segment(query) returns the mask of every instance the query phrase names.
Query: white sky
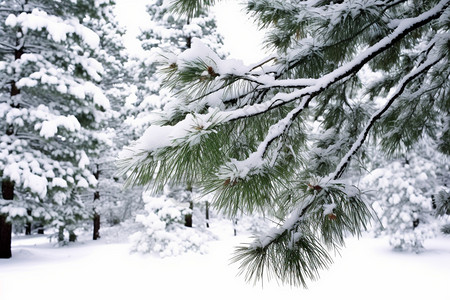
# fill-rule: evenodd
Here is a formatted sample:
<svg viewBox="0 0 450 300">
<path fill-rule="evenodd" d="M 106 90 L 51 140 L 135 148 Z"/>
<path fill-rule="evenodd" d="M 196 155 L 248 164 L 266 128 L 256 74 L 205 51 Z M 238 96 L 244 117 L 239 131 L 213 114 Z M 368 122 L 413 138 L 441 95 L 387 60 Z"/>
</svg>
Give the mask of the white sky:
<svg viewBox="0 0 450 300">
<path fill-rule="evenodd" d="M 241 9 L 243 7 L 238 0 L 221 0 L 213 9 L 217 16 L 218 31 L 224 36 L 224 50 L 230 53 L 230 58 L 242 59 L 247 64 L 258 61 L 265 56 L 261 44 L 263 37 L 263 33 L 259 32 L 256 27 L 246 14 Z M 116 0 L 117 4 L 117 14 L 121 23 L 127 28 L 126 41 L 126 46 L 133 51 L 139 52 L 138 42 L 137 44 L 135 37 L 139 32 L 139 27 L 144 27 L 149 17 L 145 10 L 145 5 L 149 0 Z"/>
</svg>

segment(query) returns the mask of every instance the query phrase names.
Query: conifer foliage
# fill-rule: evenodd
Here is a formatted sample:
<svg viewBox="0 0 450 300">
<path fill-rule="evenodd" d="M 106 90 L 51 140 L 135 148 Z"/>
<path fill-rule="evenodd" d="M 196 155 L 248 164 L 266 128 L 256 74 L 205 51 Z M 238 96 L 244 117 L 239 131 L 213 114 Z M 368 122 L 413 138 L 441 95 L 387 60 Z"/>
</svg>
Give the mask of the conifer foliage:
<svg viewBox="0 0 450 300">
<path fill-rule="evenodd" d="M 174 97 L 163 85 L 162 87 L 161 78 L 157 72 L 157 70 L 163 57 L 174 57 L 183 51 L 191 47 L 192 39 L 196 38 L 200 39 L 213 49 L 220 52 L 220 46 L 222 43 L 222 37 L 218 34 L 216 25 L 215 16 L 204 9 L 195 16 L 190 17 L 181 15 L 171 11 L 167 1 L 157 0 L 153 0 L 148 2 L 146 9 L 150 19 L 148 28 L 144 28 L 138 38 L 141 42 L 142 47 L 145 51 L 144 55 L 133 59 L 130 67 L 134 76 L 133 83 L 136 89 L 135 98 L 127 105 L 128 109 L 128 118 L 126 123 L 131 125 L 133 131 L 140 136 L 153 120 L 152 112 L 160 110 L 164 106 Z"/>
<path fill-rule="evenodd" d="M 185 225 L 185 216 L 192 215 L 193 211 L 187 206 L 180 206 L 180 193 L 174 193 L 170 190 L 166 190 L 166 193 L 155 197 L 148 192 L 143 192 L 143 199 L 145 206 L 143 214 L 137 214 L 136 219 L 137 224 L 139 224 L 140 230 L 132 235 L 130 239 L 132 243 L 132 250 L 143 253 L 154 253 L 162 257 L 179 255 L 188 251 L 192 252 L 205 253 L 207 250 L 206 241 L 212 240 L 212 236 L 207 231 L 196 228 L 187 228 Z M 192 195 L 184 195 L 190 198 Z M 185 194 L 190 192 L 184 191 Z M 177 198 L 170 197 L 177 196 Z"/>
<path fill-rule="evenodd" d="M 439 153 L 430 146 L 430 140 L 427 144 L 423 142 L 415 146 L 413 150 L 406 153 L 401 157 L 386 163 L 386 159 L 380 159 L 381 165 L 362 178 L 362 186 L 371 196 L 372 205 L 377 214 L 380 221 L 375 223 L 372 229 L 377 235 L 387 234 L 390 238 L 390 244 L 394 249 L 418 252 L 423 251 L 425 239 L 434 237 L 438 228 L 438 221 L 434 214 L 441 215 L 443 211 L 440 199 L 445 195 L 446 186 L 448 187 L 449 162 L 446 156 Z"/>
<path fill-rule="evenodd" d="M 377 141 L 388 155 L 411 147 L 425 135 L 437 143 L 443 153 L 449 148 L 448 139 L 450 103 L 449 98 L 450 0 L 417 1 L 413 0 L 296 1 L 249 0 L 246 9 L 267 32 L 266 44 L 274 53 L 263 61 L 247 66 L 236 60 L 224 60 L 198 39 L 192 40 L 192 47 L 176 57 L 168 57 L 164 70 L 166 87 L 176 92 L 175 105 L 167 105 L 162 123 L 150 126 L 139 140 L 122 154 L 123 167 L 130 172 L 130 183 L 149 185 L 160 191 L 167 184 L 194 183 L 204 193 L 214 193 L 214 205 L 228 215 L 258 212 L 279 220 L 279 226 L 256 239 L 253 243 L 239 249 L 236 256 L 249 280 L 274 276 L 285 283 L 303 285 L 310 279 L 317 279 L 319 270 L 327 267 L 331 261 L 328 251 L 343 246 L 345 234 L 359 235 L 371 219 L 371 212 L 358 189 L 342 181 L 350 165 L 367 159 L 365 145 Z M 190 16 L 212 1 L 177 0 L 174 5 L 176 10 Z"/>
<path fill-rule="evenodd" d="M 155 0 L 149 2 L 146 8 L 150 19 L 150 26 L 142 31 L 139 37 L 146 54 L 137 59 L 134 65 L 134 83 L 137 87 L 134 101 L 128 102 L 129 112 L 129 117 L 126 122 L 131 125 L 133 133 L 141 135 L 149 125 L 150 122 L 166 122 L 166 114 L 160 115 L 163 119 L 159 121 L 153 110 L 159 111 L 163 108 L 168 110 L 172 108 L 183 109 L 177 105 L 173 95 L 176 91 L 171 91 L 162 86 L 161 78 L 157 72 L 161 59 L 170 57 L 174 58 L 184 50 L 189 49 L 194 38 L 200 39 L 214 49 L 220 49 L 223 40 L 217 31 L 214 15 L 203 9 L 195 15 L 184 16 L 170 10 L 167 1 Z M 163 256 L 180 254 L 188 249 L 203 252 L 205 247 L 201 244 L 208 238 L 201 230 L 203 223 L 194 220 L 193 214 L 199 211 L 194 208 L 193 187 L 191 182 L 182 182 L 166 185 L 164 188 L 165 192 L 150 197 L 147 192 L 142 194 L 145 202 L 145 213 L 137 215 L 136 220 L 143 228 L 141 233 L 136 233 L 132 238 L 134 250 L 141 252 L 154 252 Z M 180 225 L 182 218 L 185 223 Z"/>
<path fill-rule="evenodd" d="M 99 45 L 100 40 L 98 34 L 84 24 L 89 20 L 102 17 L 102 11 L 110 2 L 101 0 L 71 1 L 43 1 L 21 0 L 0 2 L 0 33 L 2 37 L 0 44 L 0 128 L 3 133 L 1 137 L 0 174 L 5 199 L 14 201 L 1 201 L 1 227 L 13 220 L 25 222 L 37 221 L 59 227 L 61 233 L 67 228 L 71 233 L 71 239 L 74 239 L 73 231 L 78 220 L 88 218 L 90 214 L 80 199 L 80 191 L 95 186 L 97 181 L 88 169 L 91 157 L 98 155 L 98 146 L 105 140 L 98 132 L 107 116 L 110 104 L 99 84 L 104 70 L 103 66 L 91 55 Z M 8 248 L 2 237 L 1 246 Z"/>
</svg>

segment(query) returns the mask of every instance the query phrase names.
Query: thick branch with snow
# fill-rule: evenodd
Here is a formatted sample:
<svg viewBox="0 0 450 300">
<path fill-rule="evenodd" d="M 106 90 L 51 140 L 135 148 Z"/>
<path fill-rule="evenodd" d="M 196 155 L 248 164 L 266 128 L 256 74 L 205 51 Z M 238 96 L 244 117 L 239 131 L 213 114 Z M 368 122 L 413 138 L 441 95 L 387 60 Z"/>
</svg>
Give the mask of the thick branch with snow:
<svg viewBox="0 0 450 300">
<path fill-rule="evenodd" d="M 409 135 L 410 128 L 443 128 L 441 123 L 448 110 L 449 40 L 449 0 L 431 1 L 422 7 L 412 9 L 407 1 L 376 1 L 362 0 L 337 3 L 325 1 L 303 1 L 297 2 L 250 0 L 247 8 L 269 32 L 266 42 L 274 49 L 274 54 L 248 67 L 239 61 L 222 59 L 199 40 L 193 39 L 192 48 L 175 57 L 169 55 L 163 71 L 166 76 L 165 84 L 177 97 L 164 108 L 160 121 L 149 127 L 142 137 L 122 153 L 120 165 L 129 175 L 130 182 L 152 186 L 158 189 L 169 183 L 180 183 L 187 181 L 200 187 L 204 193 L 213 193 L 216 206 L 229 215 L 258 211 L 279 219 L 280 226 L 248 247 L 240 248 L 238 256 L 250 278 L 260 278 L 267 271 L 291 284 L 305 284 L 306 278 L 316 278 L 317 270 L 328 265 L 329 261 L 325 248 L 334 248 L 344 245 L 343 237 L 347 231 L 357 236 L 364 229 L 371 215 L 360 192 L 341 181 L 351 169 L 366 159 L 365 150 L 371 143 L 388 137 L 387 149 L 407 147 L 431 131 L 423 130 Z M 405 111 L 414 111 L 416 124 L 411 124 Z M 428 110 L 418 111 L 413 108 L 426 103 Z"/>
</svg>

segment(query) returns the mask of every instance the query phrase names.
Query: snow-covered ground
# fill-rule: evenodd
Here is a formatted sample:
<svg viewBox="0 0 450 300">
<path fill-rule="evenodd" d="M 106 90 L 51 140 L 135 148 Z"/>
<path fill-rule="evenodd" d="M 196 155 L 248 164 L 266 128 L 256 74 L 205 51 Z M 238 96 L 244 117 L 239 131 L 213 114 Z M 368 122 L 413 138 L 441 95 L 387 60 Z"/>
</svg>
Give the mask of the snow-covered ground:
<svg viewBox="0 0 450 300">
<path fill-rule="evenodd" d="M 215 241 L 210 242 L 208 254 L 204 255 L 189 253 L 181 256 L 161 259 L 153 255 L 129 254 L 130 245 L 126 242 L 115 242 L 110 238 L 104 238 L 99 241 L 89 241 L 87 236 L 79 242 L 67 247 L 55 247 L 45 236 L 15 237 L 13 241 L 13 258 L 8 260 L 0 260 L 0 300 L 102 299 L 134 299 L 184 299 L 188 300 L 215 299 L 347 299 L 369 300 L 367 299 L 450 300 L 450 237 L 440 237 L 426 242 L 427 249 L 422 255 L 393 252 L 385 239 L 374 239 L 367 237 L 360 239 L 349 239 L 346 248 L 342 250 L 329 270 L 322 271 L 320 281 L 309 283 L 309 289 L 280 286 L 274 281 L 254 286 L 244 281 L 243 277 L 237 276 L 237 265 L 230 262 L 234 246 L 246 241 L 247 237 L 243 235 L 234 238 L 232 228 L 225 222 L 212 223 L 212 230 L 219 238 Z"/>
</svg>

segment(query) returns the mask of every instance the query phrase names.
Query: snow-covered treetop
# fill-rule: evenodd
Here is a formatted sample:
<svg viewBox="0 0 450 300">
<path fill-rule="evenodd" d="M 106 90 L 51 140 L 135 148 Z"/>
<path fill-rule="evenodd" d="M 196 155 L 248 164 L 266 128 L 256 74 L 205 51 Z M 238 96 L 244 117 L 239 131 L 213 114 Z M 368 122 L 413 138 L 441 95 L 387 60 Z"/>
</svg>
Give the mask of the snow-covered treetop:
<svg viewBox="0 0 450 300">
<path fill-rule="evenodd" d="M 64 20 L 60 17 L 49 15 L 44 11 L 43 11 L 38 8 L 34 8 L 30 13 L 23 12 L 19 15 L 10 14 L 5 21 L 5 25 L 12 27 L 20 27 L 23 34 L 27 34 L 29 30 L 39 31 L 46 30 L 50 38 L 56 42 L 66 41 L 68 34 L 76 34 L 82 38 L 84 42 L 92 48 L 98 47 L 99 42 L 99 38 L 97 34 L 79 23 L 78 19 L 68 20 Z"/>
</svg>

